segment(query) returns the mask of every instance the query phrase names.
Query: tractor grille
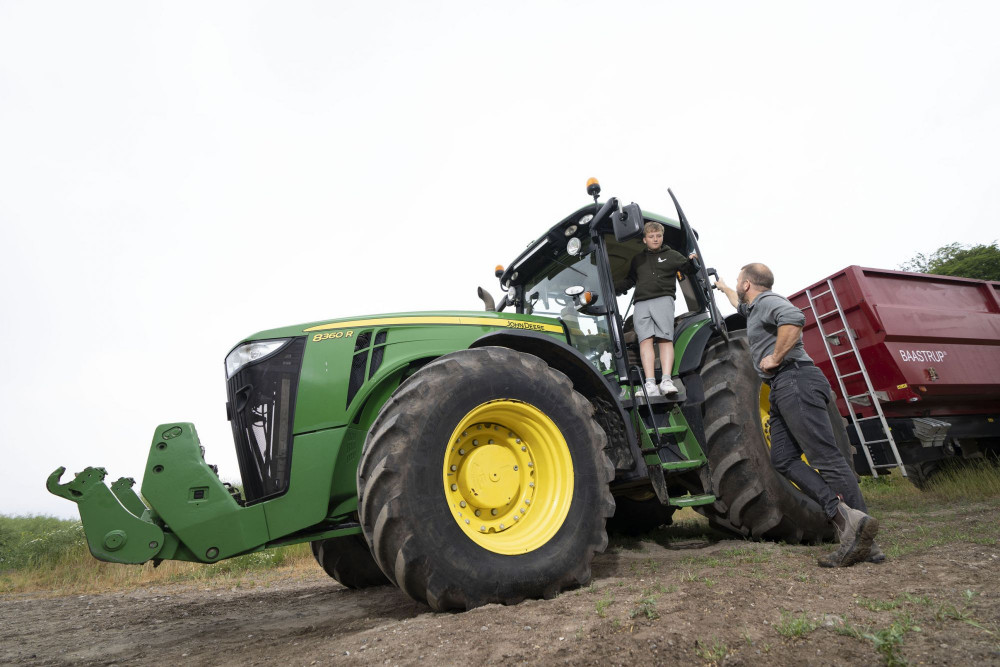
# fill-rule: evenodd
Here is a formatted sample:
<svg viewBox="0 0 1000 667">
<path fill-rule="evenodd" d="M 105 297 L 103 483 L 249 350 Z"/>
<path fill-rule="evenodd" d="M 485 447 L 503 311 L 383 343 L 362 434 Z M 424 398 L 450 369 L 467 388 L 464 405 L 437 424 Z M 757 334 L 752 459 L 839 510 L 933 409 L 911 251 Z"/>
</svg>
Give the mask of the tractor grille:
<svg viewBox="0 0 1000 667">
<path fill-rule="evenodd" d="M 261 501 L 284 493 L 288 487 L 291 464 L 292 432 L 295 400 L 305 344 L 305 337 L 294 339 L 274 353 L 262 360 L 246 365 L 228 381 L 229 410 L 244 489 L 244 495 L 248 504 Z"/>
</svg>

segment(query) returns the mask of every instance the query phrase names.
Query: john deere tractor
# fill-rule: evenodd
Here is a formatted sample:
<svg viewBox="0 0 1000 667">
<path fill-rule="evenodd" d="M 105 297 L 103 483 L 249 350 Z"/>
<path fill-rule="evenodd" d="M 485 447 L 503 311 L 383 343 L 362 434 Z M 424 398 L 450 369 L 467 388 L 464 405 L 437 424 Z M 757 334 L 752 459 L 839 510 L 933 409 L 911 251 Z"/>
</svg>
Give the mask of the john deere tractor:
<svg viewBox="0 0 1000 667">
<path fill-rule="evenodd" d="M 627 297 L 615 297 L 649 220 L 665 225 L 664 242 L 684 253 L 705 257 L 676 199 L 677 221 L 641 211 L 639 205 L 599 200 L 600 186 L 592 179 L 587 188 L 594 201 L 556 223 L 497 275 L 504 294 L 498 304 L 480 287 L 485 311 L 404 313 L 342 318 L 264 331 L 242 340 L 225 358 L 228 406 L 242 478 L 240 487 L 220 481 L 191 423 L 164 423 L 155 429 L 139 495 L 128 477 L 106 486 L 104 468 L 88 468 L 63 485 L 61 467 L 48 478 L 49 491 L 78 503 L 91 554 L 104 561 L 134 563 L 172 559 L 207 563 L 280 545 L 310 541 L 317 561 L 337 582 L 356 588 L 391 583 L 438 611 L 550 596 L 590 581 L 592 557 L 607 545 L 606 529 L 637 533 L 669 523 L 674 509 L 693 505 L 716 526 L 742 536 L 798 543 L 831 537 L 820 508 L 775 472 L 769 462 L 766 437 L 766 393 L 753 370 L 738 315 L 725 320 L 716 308 L 707 270 L 701 260 L 680 280 L 678 298 L 688 309 L 676 319 L 676 359 L 669 371 L 680 392 L 665 398 L 645 395 Z M 847 441 L 838 415 L 834 424 Z"/>
</svg>

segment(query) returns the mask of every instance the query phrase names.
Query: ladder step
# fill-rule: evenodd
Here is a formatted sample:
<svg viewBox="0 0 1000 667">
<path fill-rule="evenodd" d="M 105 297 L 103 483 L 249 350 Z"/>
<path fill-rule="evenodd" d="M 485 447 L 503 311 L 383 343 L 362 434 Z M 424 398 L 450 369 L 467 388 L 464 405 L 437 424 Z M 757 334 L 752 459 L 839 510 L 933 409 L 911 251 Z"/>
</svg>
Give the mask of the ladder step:
<svg viewBox="0 0 1000 667">
<path fill-rule="evenodd" d="M 889 438 L 882 438 L 884 439 L 872 440 L 863 440 L 863 444 L 868 445 L 882 443 L 889 442 Z"/>
<path fill-rule="evenodd" d="M 842 379 L 850 377 L 855 375 L 859 375 L 863 373 L 862 371 L 856 371 L 843 375 L 839 375 L 838 377 Z"/>
<path fill-rule="evenodd" d="M 869 417 L 861 418 L 856 418 L 856 421 L 860 422 L 863 421 L 876 419 L 880 419 L 881 418 L 878 415 Z"/>
<path fill-rule="evenodd" d="M 849 354 L 853 354 L 853 350 L 847 350 L 847 351 L 835 354 L 832 356 L 835 358 L 842 356 L 848 355 Z"/>
<path fill-rule="evenodd" d="M 709 494 L 702 495 L 692 495 L 677 497 L 671 497 L 667 500 L 669 505 L 677 507 L 685 507 L 705 505 L 716 502 L 716 496 Z"/>
<path fill-rule="evenodd" d="M 646 429 L 647 434 L 652 435 L 656 432 L 660 434 L 673 434 L 684 433 L 688 431 L 688 427 L 684 425 L 678 426 L 662 426 L 655 429 L 650 427 Z"/>
<path fill-rule="evenodd" d="M 847 400 L 852 402 L 852 399 L 865 397 L 870 399 L 868 392 L 856 395 L 848 396 Z"/>
<path fill-rule="evenodd" d="M 662 463 L 661 465 L 662 469 L 667 471 L 676 470 L 688 470 L 698 468 L 702 466 L 704 462 L 693 460 L 689 460 L 685 461 L 681 461 Z"/>
<path fill-rule="evenodd" d="M 885 468 L 898 467 L 898 464 L 894 463 L 889 463 L 885 464 L 877 464 L 873 467 L 878 468 Z"/>
<path fill-rule="evenodd" d="M 842 329 L 832 332 L 826 333 L 823 335 L 827 338 L 837 335 L 841 333 L 846 333 L 846 329 L 842 328 Z"/>
<path fill-rule="evenodd" d="M 840 312 L 836 309 L 823 314 L 822 314 L 815 316 L 818 318 L 816 319 L 821 319 L 833 314 Z"/>
<path fill-rule="evenodd" d="M 815 300 L 821 297 L 830 293 L 831 291 L 832 290 L 828 289 L 826 291 L 811 295 L 811 299 Z"/>
</svg>

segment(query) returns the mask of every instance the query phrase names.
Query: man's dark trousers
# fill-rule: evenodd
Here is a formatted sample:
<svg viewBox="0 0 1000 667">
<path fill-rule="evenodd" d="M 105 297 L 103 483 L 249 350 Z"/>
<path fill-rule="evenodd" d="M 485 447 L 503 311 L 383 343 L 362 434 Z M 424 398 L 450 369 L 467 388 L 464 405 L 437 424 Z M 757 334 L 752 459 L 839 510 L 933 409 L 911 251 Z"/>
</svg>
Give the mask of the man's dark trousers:
<svg viewBox="0 0 1000 667">
<path fill-rule="evenodd" d="M 840 495 L 851 508 L 867 512 L 856 478 L 836 443 L 827 407 L 833 398 L 830 386 L 822 372 L 813 365 L 791 362 L 779 370 L 770 383 L 770 414 L 769 418 L 772 462 L 776 470 L 795 484 L 818 503 L 830 517 L 834 516 Z M 799 458 L 804 453 L 809 461 L 808 465 Z"/>
</svg>

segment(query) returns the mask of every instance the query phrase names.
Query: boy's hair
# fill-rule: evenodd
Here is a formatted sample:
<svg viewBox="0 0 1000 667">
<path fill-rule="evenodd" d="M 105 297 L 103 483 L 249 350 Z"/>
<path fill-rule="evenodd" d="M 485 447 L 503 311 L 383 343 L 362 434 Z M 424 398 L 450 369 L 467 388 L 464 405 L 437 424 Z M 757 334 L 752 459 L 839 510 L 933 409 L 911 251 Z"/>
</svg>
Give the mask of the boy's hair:
<svg viewBox="0 0 1000 667">
<path fill-rule="evenodd" d="M 664 230 L 663 225 L 657 222 L 653 221 L 647 221 L 644 226 L 643 230 L 644 236 L 652 232 L 658 232 L 662 234 Z"/>
<path fill-rule="evenodd" d="M 770 269 L 765 265 L 761 263 L 751 263 L 742 267 L 742 271 L 746 279 L 750 280 L 753 284 L 763 288 L 769 290 L 773 287 L 774 277 Z"/>
</svg>

